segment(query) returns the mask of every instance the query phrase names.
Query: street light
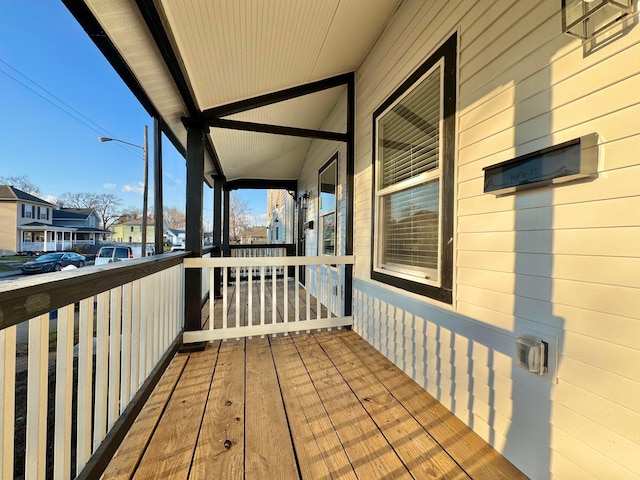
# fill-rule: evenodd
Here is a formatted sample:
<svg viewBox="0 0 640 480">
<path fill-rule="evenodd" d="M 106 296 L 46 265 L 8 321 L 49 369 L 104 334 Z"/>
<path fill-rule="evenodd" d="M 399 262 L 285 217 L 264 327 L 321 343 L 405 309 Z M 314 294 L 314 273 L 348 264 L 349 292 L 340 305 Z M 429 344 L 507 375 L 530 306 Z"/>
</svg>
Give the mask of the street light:
<svg viewBox="0 0 640 480">
<path fill-rule="evenodd" d="M 141 253 L 142 258 L 146 256 L 146 243 L 148 199 L 148 126 L 144 125 L 144 144 L 143 146 L 128 142 L 118 139 L 106 137 L 98 137 L 99 142 L 105 142 L 114 141 L 142 149 L 143 150 L 144 170 L 143 202 L 142 224 Z"/>
</svg>

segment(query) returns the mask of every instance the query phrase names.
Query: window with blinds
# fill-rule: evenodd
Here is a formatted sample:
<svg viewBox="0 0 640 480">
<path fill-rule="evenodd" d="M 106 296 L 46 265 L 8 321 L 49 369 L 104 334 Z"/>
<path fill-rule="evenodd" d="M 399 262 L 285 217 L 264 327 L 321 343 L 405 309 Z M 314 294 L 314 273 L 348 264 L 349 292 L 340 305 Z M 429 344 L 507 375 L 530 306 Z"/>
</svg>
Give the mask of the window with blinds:
<svg viewBox="0 0 640 480">
<path fill-rule="evenodd" d="M 442 68 L 438 63 L 411 89 L 393 104 L 378 118 L 377 133 L 378 158 L 377 163 L 378 180 L 376 193 L 379 230 L 377 250 L 377 266 L 380 270 L 393 271 L 429 283 L 438 284 L 440 263 L 440 136 L 442 116 Z"/>
<path fill-rule="evenodd" d="M 457 88 L 457 33 L 454 33 L 438 47 L 374 110 L 372 118 L 373 168 L 371 232 L 371 279 L 448 304 L 453 304 L 453 259 L 455 185 L 455 155 Z"/>
</svg>

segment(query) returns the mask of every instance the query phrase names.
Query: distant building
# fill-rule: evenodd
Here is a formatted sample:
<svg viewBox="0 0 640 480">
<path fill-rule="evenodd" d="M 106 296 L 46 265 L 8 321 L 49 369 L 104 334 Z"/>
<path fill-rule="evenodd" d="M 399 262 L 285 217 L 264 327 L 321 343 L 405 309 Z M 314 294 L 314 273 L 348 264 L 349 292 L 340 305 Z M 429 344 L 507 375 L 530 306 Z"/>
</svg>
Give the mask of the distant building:
<svg viewBox="0 0 640 480">
<path fill-rule="evenodd" d="M 266 226 L 255 226 L 253 227 L 248 227 L 242 234 L 241 240 L 241 244 L 267 244 L 267 231 L 268 231 Z"/>
<path fill-rule="evenodd" d="M 268 219 L 267 234 L 267 243 L 281 244 L 294 242 L 294 223 L 295 203 L 292 195 L 286 190 L 268 190 L 267 195 L 267 215 Z"/>
<path fill-rule="evenodd" d="M 115 242 L 130 243 L 142 243 L 142 217 L 130 220 L 110 226 L 113 233 L 113 239 Z M 153 218 L 147 218 L 146 239 L 147 243 L 153 243 L 155 232 L 155 224 Z"/>
</svg>

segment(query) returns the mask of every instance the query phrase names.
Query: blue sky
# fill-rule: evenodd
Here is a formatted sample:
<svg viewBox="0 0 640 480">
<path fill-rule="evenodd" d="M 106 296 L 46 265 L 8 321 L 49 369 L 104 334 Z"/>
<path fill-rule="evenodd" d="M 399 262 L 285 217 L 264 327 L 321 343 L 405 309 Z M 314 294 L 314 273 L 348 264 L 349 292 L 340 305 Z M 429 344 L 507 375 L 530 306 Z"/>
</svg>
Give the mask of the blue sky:
<svg viewBox="0 0 640 480">
<path fill-rule="evenodd" d="M 142 207 L 143 162 L 141 150 L 114 142 L 99 143 L 97 136 L 111 137 L 142 145 L 144 125 L 148 125 L 151 144 L 153 121 L 60 1 L 9 1 L 0 4 L 0 176 L 26 176 L 41 189 L 41 197 L 50 199 L 68 192 L 112 193 L 121 198 L 123 207 Z M 164 205 L 185 209 L 185 160 L 165 138 L 163 145 Z M 249 203 L 251 217 L 261 224 L 266 212 L 266 192 L 246 190 L 237 193 Z M 205 223 L 212 215 L 212 191 L 205 186 Z M 150 205 L 153 198 L 153 151 L 150 151 Z"/>
</svg>

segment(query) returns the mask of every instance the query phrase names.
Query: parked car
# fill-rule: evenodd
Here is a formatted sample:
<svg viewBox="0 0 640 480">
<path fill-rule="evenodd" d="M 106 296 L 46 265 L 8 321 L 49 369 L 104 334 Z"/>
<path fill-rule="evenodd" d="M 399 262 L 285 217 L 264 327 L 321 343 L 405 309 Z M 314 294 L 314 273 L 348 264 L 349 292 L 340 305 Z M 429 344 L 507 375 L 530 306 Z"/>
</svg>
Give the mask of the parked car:
<svg viewBox="0 0 640 480">
<path fill-rule="evenodd" d="M 57 252 L 53 253 L 46 253 L 38 257 L 33 261 L 22 264 L 21 268 L 23 273 L 41 273 L 46 272 L 59 271 L 68 266 L 72 265 L 78 268 L 83 267 L 86 263 L 86 258 L 82 255 L 72 252 Z"/>
<path fill-rule="evenodd" d="M 131 260 L 132 259 L 141 257 L 141 245 L 112 245 L 101 247 L 96 256 L 95 261 L 95 265 L 101 265 L 121 261 Z M 146 256 L 150 256 L 155 254 L 155 248 L 151 245 L 146 245 Z"/>
</svg>

